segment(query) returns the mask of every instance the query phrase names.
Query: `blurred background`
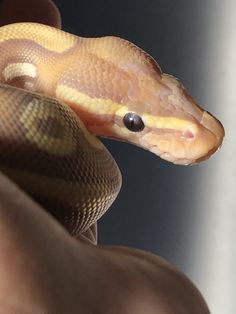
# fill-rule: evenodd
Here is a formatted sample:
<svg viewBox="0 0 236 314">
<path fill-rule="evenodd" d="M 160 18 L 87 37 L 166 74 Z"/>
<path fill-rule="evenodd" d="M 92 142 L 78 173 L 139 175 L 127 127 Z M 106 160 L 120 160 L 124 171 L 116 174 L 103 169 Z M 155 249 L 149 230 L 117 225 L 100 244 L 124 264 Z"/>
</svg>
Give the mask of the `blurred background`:
<svg viewBox="0 0 236 314">
<path fill-rule="evenodd" d="M 222 149 L 209 160 L 199 165 L 191 167 L 174 166 L 156 157 L 150 153 L 123 143 L 105 141 L 118 163 L 123 174 L 123 187 L 119 197 L 111 209 L 99 222 L 99 243 L 125 245 L 150 251 L 163 257 L 175 265 L 192 279 L 207 300 L 213 314 L 236 314 L 236 265 L 236 246 L 234 242 L 236 227 L 236 161 L 234 160 L 236 152 L 236 9 L 236 2 L 232 0 L 200 0 L 196 1 L 184 0 L 123 0 L 115 1 L 101 0 L 97 1 L 89 0 L 55 0 L 62 14 L 63 29 L 78 35 L 88 37 L 111 35 L 121 36 L 135 43 L 153 56 L 160 64 L 164 72 L 170 73 L 176 76 L 182 81 L 196 101 L 219 118 L 225 126 L 226 136 Z"/>
<path fill-rule="evenodd" d="M 222 149 L 209 160 L 199 165 L 191 167 L 174 166 L 156 157 L 150 153 L 123 143 L 104 141 L 118 162 L 123 175 L 123 188 L 117 200 L 111 209 L 99 222 L 99 243 L 125 245 L 150 251 L 163 257 L 172 263 L 189 276 L 202 292 L 213 314 L 236 314 L 236 268 L 235 264 L 236 254 L 236 245 L 234 241 L 236 229 L 236 163 L 235 159 L 236 147 L 236 4 L 234 0 L 200 0 L 196 1 L 182 0 L 121 0 L 117 1 L 69 0 L 65 1 L 55 0 L 62 14 L 63 29 L 78 35 L 88 37 L 111 35 L 121 36 L 135 43 L 153 56 L 160 64 L 164 72 L 170 73 L 176 76 L 182 81 L 196 101 L 219 118 L 225 126 L 226 136 Z"/>
</svg>

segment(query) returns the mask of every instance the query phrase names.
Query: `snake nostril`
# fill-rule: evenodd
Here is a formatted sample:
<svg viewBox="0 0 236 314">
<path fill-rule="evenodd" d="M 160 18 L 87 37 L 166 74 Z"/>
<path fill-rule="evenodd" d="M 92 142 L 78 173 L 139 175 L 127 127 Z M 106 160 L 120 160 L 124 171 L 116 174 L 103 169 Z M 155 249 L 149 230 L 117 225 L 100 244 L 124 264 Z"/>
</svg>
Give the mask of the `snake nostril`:
<svg viewBox="0 0 236 314">
<path fill-rule="evenodd" d="M 183 137 L 189 139 L 193 139 L 195 137 L 193 133 L 189 130 L 187 130 L 182 133 Z"/>
</svg>

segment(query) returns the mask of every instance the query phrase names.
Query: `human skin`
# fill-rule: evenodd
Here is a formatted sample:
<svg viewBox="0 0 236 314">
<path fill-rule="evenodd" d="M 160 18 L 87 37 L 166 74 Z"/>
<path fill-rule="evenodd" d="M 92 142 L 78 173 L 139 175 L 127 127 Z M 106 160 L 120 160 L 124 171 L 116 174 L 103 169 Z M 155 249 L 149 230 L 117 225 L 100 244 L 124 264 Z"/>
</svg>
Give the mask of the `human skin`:
<svg viewBox="0 0 236 314">
<path fill-rule="evenodd" d="M 73 238 L 63 227 L 42 208 L 31 199 L 11 181 L 0 174 L 0 309 L 0 313 L 9 314 L 45 313 L 56 314 L 73 313 L 94 314 L 155 314 L 204 314 L 209 313 L 206 303 L 199 292 L 187 277 L 161 258 L 146 252 L 130 248 L 95 245 L 96 241 L 96 226 L 94 226 L 77 239 Z M 61 27 L 60 14 L 51 1 L 45 0 L 38 1 L 26 0 L 3 0 L 0 9 L 0 25 L 18 21 L 35 21 L 44 23 L 57 27 Z M 23 8 L 28 8 L 27 12 Z"/>
<path fill-rule="evenodd" d="M 51 0 L 40 0 L 36 1 L 30 0 L 2 0 L 0 3 L 0 26 L 12 23 L 19 22 L 36 22 L 45 24 L 53 26 L 61 29 L 61 19 L 60 14 L 57 8 Z"/>
<path fill-rule="evenodd" d="M 204 314 L 209 313 L 207 306 L 199 292 L 185 276 L 163 259 L 149 253 L 129 248 L 110 246 L 96 246 L 83 239 L 74 239 L 45 211 L 41 208 L 22 191 L 5 177 L 1 174 L 0 181 L 0 281 L 0 313 L 10 314 L 33 313 L 51 313 L 116 314 L 121 313 L 152 314 L 156 313 L 175 314 Z"/>
</svg>

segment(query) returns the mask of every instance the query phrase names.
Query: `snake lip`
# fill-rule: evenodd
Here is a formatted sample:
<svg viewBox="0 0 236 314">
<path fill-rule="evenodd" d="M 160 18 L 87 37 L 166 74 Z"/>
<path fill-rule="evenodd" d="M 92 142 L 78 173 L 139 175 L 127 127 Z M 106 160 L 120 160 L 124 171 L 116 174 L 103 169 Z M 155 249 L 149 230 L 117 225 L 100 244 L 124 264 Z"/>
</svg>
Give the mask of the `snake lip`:
<svg viewBox="0 0 236 314">
<path fill-rule="evenodd" d="M 203 117 L 201 123 L 198 122 L 198 125 L 196 129 L 196 133 L 191 131 L 187 130 L 183 132 L 176 131 L 174 135 L 174 140 L 167 133 L 162 136 L 156 136 L 152 135 L 151 144 L 147 145 L 149 150 L 155 154 L 166 160 L 175 164 L 184 165 L 190 165 L 198 163 L 207 159 L 215 152 L 219 149 L 222 144 L 223 139 L 224 135 L 224 130 L 220 122 L 212 116 L 207 113 L 203 113 Z M 146 137 L 146 145 L 150 138 Z"/>
</svg>

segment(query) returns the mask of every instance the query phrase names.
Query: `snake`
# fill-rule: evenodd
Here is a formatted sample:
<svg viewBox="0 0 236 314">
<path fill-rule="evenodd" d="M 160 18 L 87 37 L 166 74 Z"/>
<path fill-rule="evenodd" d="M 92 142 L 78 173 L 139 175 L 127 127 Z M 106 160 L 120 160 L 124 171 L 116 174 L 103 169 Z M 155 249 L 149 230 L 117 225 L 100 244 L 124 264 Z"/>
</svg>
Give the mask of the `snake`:
<svg viewBox="0 0 236 314">
<path fill-rule="evenodd" d="M 224 129 L 221 123 L 211 114 L 199 106 L 188 93 L 180 81 L 171 75 L 163 73 L 157 62 L 147 53 L 129 41 L 115 36 L 108 36 L 96 38 L 87 38 L 74 35 L 47 25 L 29 22 L 8 24 L 0 28 L 0 170 L 9 177 L 37 202 L 45 208 L 64 225 L 69 232 L 75 236 L 92 226 L 106 211 L 117 197 L 121 187 L 122 177 L 117 163 L 99 139 L 105 137 L 134 144 L 151 152 L 167 161 L 180 165 L 190 165 L 207 159 L 221 146 L 224 135 Z"/>
</svg>

